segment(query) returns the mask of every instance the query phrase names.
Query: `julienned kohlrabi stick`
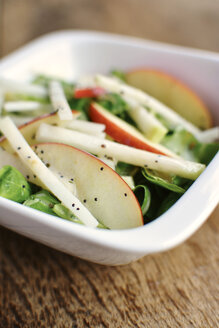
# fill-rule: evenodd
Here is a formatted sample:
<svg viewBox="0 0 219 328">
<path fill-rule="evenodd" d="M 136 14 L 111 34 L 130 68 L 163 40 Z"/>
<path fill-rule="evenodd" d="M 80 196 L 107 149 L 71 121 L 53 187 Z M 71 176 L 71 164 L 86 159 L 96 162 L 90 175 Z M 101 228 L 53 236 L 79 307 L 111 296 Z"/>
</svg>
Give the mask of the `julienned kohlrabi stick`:
<svg viewBox="0 0 219 328">
<path fill-rule="evenodd" d="M 40 125 L 36 134 L 36 140 L 40 142 L 56 142 L 68 144 L 83 150 L 99 156 L 103 156 L 106 155 L 114 158 L 119 161 L 125 162 L 136 166 L 145 167 L 162 172 L 175 175 L 194 180 L 200 175 L 205 168 L 205 165 L 197 163 L 155 154 L 153 153 L 127 146 L 112 141 L 106 140 L 93 136 L 84 134 L 76 131 L 72 131 L 64 128 L 52 126 L 44 123 Z"/>
</svg>

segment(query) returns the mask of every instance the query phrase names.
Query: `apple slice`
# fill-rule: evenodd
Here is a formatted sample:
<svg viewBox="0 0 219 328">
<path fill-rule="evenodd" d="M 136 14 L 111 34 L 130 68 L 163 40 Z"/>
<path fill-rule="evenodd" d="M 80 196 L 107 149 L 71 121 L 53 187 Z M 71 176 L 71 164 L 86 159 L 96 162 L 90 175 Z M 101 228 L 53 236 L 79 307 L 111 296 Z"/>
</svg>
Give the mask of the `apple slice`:
<svg viewBox="0 0 219 328">
<path fill-rule="evenodd" d="M 176 157 L 178 156 L 166 148 L 158 144 L 152 142 L 147 139 L 136 129 L 126 122 L 112 114 L 97 103 L 92 103 L 89 110 L 89 115 L 91 120 L 95 122 L 105 124 L 106 128 L 106 133 L 115 140 L 120 143 L 133 147 L 155 153 L 172 157 Z"/>
<path fill-rule="evenodd" d="M 31 145 L 35 143 L 35 135 L 38 128 L 42 123 L 45 123 L 53 125 L 60 125 L 64 124 L 64 122 L 60 120 L 60 119 L 57 112 L 53 112 L 53 113 L 43 115 L 36 118 L 20 126 L 19 129 L 22 134 L 30 146 Z M 4 136 L 0 138 L 0 146 L 2 147 L 9 152 L 13 152 L 13 151 L 7 139 Z M 80 113 L 78 112 L 73 110 L 72 112 L 73 118 L 79 117 Z"/>
<path fill-rule="evenodd" d="M 132 191 L 119 175 L 112 169 L 100 160 L 91 155 L 66 144 L 47 143 L 35 145 L 35 152 L 45 163 L 49 163 L 50 167 L 49 168 L 54 172 L 62 172 L 63 175 L 71 184 L 72 178 L 76 185 L 78 199 L 83 203 L 96 219 L 111 229 L 127 229 L 141 226 L 143 223 L 142 213 L 138 202 Z"/>
<path fill-rule="evenodd" d="M 208 110 L 200 98 L 191 90 L 181 82 L 175 78 L 163 72 L 157 70 L 145 69 L 144 68 L 133 71 L 126 73 L 126 82 L 132 86 L 140 89 L 149 94 L 171 108 L 178 113 L 183 117 L 198 127 L 202 129 L 209 129 L 212 125 L 212 119 L 210 114 Z"/>
</svg>

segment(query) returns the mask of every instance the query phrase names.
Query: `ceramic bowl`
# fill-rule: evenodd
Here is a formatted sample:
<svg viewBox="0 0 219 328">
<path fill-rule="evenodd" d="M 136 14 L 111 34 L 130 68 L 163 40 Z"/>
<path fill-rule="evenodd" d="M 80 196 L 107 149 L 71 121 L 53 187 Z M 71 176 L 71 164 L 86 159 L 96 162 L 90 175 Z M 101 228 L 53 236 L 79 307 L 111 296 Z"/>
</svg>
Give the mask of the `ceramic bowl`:
<svg viewBox="0 0 219 328">
<path fill-rule="evenodd" d="M 20 81 L 27 80 L 36 72 L 71 79 L 90 73 L 106 73 L 115 68 L 123 70 L 127 70 L 145 66 L 164 70 L 177 77 L 186 83 L 198 93 L 211 110 L 215 123 L 219 123 L 219 99 L 218 95 L 219 75 L 219 55 L 214 53 L 122 36 L 86 31 L 62 31 L 46 35 L 34 41 L 3 59 L 0 64 L 0 75 Z M 219 155 L 218 153 L 205 170 L 189 189 L 168 211 L 152 222 L 140 228 L 120 231 L 113 231 L 98 229 L 93 229 L 66 221 L 32 209 L 0 197 L 0 223 L 4 226 L 21 234 L 35 240 L 59 250 L 97 263 L 113 265 L 126 264 L 150 253 L 163 251 L 172 248 L 190 237 L 204 222 L 216 206 L 219 200 L 219 177 Z"/>
</svg>

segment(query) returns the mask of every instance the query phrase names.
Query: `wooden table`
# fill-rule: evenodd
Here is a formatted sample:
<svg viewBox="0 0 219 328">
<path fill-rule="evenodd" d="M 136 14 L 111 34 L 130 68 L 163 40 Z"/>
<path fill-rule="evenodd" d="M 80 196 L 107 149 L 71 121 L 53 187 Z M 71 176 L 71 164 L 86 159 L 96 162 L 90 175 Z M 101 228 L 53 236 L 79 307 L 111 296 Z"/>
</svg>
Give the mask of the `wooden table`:
<svg viewBox="0 0 219 328">
<path fill-rule="evenodd" d="M 132 264 L 121 267 L 106 267 L 84 261 L 64 254 L 27 239 L 1 227 L 0 280 L 0 327 L 69 327 L 73 328 L 92 327 L 219 327 L 219 230 L 218 223 L 219 209 L 217 209 L 199 231 L 185 243 L 170 251 L 160 254 L 150 255 Z M 132 35 L 156 40 L 201 48 L 219 52 L 219 2 L 214 0 L 203 1 L 197 0 L 158 0 L 154 1 L 144 0 L 113 0 L 109 1 L 99 0 L 49 0 L 0 0 L 0 54 L 5 55 L 33 38 L 53 30 L 72 28 L 93 29 Z"/>
</svg>

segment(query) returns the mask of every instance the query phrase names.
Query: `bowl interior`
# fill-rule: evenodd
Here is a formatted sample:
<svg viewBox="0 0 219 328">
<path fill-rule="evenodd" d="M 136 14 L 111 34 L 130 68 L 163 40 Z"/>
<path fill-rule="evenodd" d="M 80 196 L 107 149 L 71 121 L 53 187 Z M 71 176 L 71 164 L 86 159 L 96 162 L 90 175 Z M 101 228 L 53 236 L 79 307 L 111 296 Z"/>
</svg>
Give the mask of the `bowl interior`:
<svg viewBox="0 0 219 328">
<path fill-rule="evenodd" d="M 212 112 L 215 124 L 219 123 L 219 99 L 218 95 L 219 55 L 213 53 L 162 44 L 126 37 L 93 32 L 69 31 L 64 31 L 45 36 L 33 42 L 2 60 L 0 64 L 0 75 L 19 80 L 28 80 L 36 73 L 43 73 L 72 80 L 76 80 L 79 76 L 94 73 L 107 73 L 113 69 L 127 70 L 142 67 L 148 67 L 160 69 L 170 73 L 182 80 L 198 93 Z M 73 254 L 102 263 L 99 259 L 95 260 L 94 254 L 98 250 L 92 251 L 91 245 L 104 246 L 119 251 L 133 253 L 143 254 L 173 247 L 191 235 L 206 219 L 218 201 L 219 190 L 214 182 L 219 178 L 217 170 L 219 163 L 219 155 L 189 190 L 170 210 L 153 222 L 141 228 L 123 231 L 101 231 L 97 229 L 92 231 L 88 228 L 77 225 L 73 227 L 67 222 L 51 221 L 46 219 L 47 214 L 31 212 L 27 209 L 23 210 L 15 203 L 10 209 L 9 202 L 0 198 L 2 209 L 1 221 L 5 226 L 49 245 Z M 78 243 L 82 242 L 87 245 L 85 252 L 91 247 L 89 256 L 82 255 L 75 245 L 70 243 L 67 237 L 75 236 Z M 19 215 L 21 224 L 15 222 L 14 217 L 16 210 Z M 124 261 L 120 259 L 117 263 L 124 263 L 139 256 L 130 257 Z M 109 264 L 114 262 L 105 260 Z M 32 220 L 30 225 L 28 220 Z"/>
</svg>

